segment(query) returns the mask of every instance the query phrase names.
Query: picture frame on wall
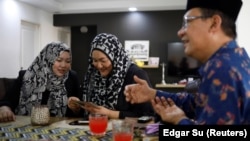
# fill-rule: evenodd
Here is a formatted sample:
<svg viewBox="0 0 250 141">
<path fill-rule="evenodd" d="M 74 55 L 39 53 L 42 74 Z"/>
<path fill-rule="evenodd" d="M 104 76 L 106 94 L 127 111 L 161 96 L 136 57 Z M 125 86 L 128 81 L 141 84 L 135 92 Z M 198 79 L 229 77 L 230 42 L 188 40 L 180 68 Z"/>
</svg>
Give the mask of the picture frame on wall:
<svg viewBox="0 0 250 141">
<path fill-rule="evenodd" d="M 160 58 L 158 57 L 149 57 L 148 64 L 150 66 L 159 66 L 159 62 Z"/>
<path fill-rule="evenodd" d="M 149 57 L 149 40 L 125 40 L 125 49 L 127 53 L 132 60 L 147 61 L 148 61 Z"/>
</svg>

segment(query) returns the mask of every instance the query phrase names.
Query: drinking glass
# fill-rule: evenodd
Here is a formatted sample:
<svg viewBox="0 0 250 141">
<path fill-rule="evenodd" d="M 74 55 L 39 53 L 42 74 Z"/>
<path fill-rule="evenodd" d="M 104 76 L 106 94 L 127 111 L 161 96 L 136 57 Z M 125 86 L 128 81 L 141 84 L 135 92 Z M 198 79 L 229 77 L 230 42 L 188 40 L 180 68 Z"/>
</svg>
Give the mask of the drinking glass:
<svg viewBox="0 0 250 141">
<path fill-rule="evenodd" d="M 134 128 L 134 123 L 122 120 L 114 120 L 112 123 L 112 127 L 113 141 L 131 141 L 133 140 Z"/>
<path fill-rule="evenodd" d="M 33 106 L 31 112 L 31 124 L 34 125 L 48 125 L 49 123 L 50 118 L 50 114 L 49 109 L 47 105 L 35 105 L 37 106 Z"/>
<path fill-rule="evenodd" d="M 89 116 L 89 127 L 91 132 L 93 136 L 104 136 L 106 134 L 106 130 L 108 125 L 108 116 L 106 115 L 94 113 L 90 113 Z"/>
</svg>

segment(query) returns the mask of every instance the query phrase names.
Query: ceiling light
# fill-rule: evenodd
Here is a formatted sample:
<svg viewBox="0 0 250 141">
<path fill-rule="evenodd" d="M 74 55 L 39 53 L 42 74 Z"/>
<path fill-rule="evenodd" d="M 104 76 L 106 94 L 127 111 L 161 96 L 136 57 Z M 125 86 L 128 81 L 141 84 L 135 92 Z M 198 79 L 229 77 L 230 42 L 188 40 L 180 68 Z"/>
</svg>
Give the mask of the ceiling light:
<svg viewBox="0 0 250 141">
<path fill-rule="evenodd" d="M 131 7 L 127 9 L 130 11 L 137 11 L 137 8 L 135 7 Z"/>
</svg>

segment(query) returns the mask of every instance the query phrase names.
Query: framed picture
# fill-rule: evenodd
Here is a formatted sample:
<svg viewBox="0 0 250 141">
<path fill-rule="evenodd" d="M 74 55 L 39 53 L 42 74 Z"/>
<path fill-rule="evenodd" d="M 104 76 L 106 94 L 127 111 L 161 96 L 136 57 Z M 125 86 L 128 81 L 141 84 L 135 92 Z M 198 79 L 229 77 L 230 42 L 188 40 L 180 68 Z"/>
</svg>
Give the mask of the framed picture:
<svg viewBox="0 0 250 141">
<path fill-rule="evenodd" d="M 159 62 L 160 58 L 158 57 L 149 57 L 148 64 L 150 66 L 159 66 Z"/>
<path fill-rule="evenodd" d="M 126 40 L 125 43 L 125 49 L 131 59 L 136 60 L 144 61 L 148 61 L 149 55 L 149 40 Z"/>
</svg>

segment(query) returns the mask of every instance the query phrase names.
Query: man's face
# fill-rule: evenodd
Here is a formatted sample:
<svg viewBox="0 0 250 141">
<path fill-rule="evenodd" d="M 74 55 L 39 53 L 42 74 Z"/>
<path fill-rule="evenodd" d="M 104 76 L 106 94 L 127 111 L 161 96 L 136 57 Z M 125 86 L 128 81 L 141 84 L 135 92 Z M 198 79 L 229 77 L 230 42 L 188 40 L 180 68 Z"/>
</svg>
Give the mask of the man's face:
<svg viewBox="0 0 250 141">
<path fill-rule="evenodd" d="M 70 52 L 64 51 L 60 53 L 60 55 L 55 61 L 52 67 L 53 71 L 56 76 L 61 77 L 67 73 L 70 69 L 71 65 L 71 58 L 69 53 Z"/>
<path fill-rule="evenodd" d="M 209 39 L 209 27 L 210 25 L 208 21 L 209 18 L 204 18 L 199 8 L 193 8 L 186 12 L 183 19 L 183 24 L 182 28 L 178 31 L 178 35 L 181 39 L 184 44 L 185 52 L 185 54 L 196 59 L 200 61 L 202 61 L 204 54 L 205 52 L 206 54 L 206 48 L 208 48 L 209 44 L 208 45 Z"/>
</svg>

